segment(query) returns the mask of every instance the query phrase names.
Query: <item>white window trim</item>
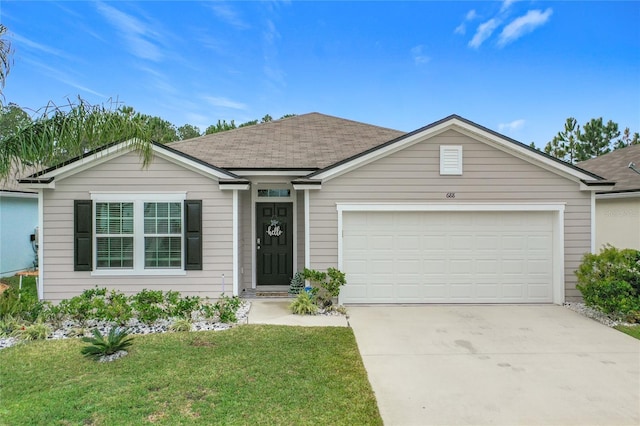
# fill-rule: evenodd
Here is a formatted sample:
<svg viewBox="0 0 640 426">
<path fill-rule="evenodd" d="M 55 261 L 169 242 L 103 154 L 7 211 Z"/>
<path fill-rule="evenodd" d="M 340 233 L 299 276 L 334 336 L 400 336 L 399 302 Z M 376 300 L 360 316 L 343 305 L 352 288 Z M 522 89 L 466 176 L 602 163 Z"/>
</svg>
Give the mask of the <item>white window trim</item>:
<svg viewBox="0 0 640 426">
<path fill-rule="evenodd" d="M 93 202 L 93 239 L 92 243 L 93 261 L 91 276 L 183 276 L 187 274 L 184 268 L 184 235 L 181 235 L 182 241 L 182 255 L 180 268 L 155 269 L 144 269 L 144 245 L 138 241 L 144 238 L 144 233 L 136 233 L 135 230 L 144 230 L 144 216 L 136 213 L 142 210 L 142 205 L 146 202 L 180 202 L 182 205 L 186 197 L 186 192 L 153 192 L 145 193 L 123 192 L 91 192 L 91 199 Z M 134 202 L 134 269 L 97 269 L 96 224 L 96 213 L 95 204 L 99 202 Z M 184 228 L 184 207 L 182 207 L 183 211 L 183 221 L 182 225 Z"/>
<path fill-rule="evenodd" d="M 463 149 L 461 145 L 440 145 L 440 175 L 446 176 L 449 175 L 458 176 L 463 174 Z M 444 158 L 445 152 L 453 153 L 457 153 L 457 167 L 445 167 Z"/>
</svg>

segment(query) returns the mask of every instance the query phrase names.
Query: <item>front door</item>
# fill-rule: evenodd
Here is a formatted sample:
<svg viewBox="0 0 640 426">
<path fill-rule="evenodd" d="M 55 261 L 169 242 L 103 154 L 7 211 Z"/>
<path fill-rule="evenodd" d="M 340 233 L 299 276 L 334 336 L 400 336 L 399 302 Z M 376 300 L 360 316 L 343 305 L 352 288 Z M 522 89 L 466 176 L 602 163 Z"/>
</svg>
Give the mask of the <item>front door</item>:
<svg viewBox="0 0 640 426">
<path fill-rule="evenodd" d="M 257 285 L 289 285 L 293 272 L 293 203 L 257 203 L 256 245 L 257 253 Z"/>
</svg>

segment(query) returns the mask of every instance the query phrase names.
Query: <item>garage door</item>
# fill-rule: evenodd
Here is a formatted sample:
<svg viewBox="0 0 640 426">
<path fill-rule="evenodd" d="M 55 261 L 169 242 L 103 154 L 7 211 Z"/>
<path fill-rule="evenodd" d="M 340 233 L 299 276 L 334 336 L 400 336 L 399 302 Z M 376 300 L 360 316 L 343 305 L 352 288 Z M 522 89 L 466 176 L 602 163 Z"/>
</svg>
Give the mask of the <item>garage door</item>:
<svg viewBox="0 0 640 426">
<path fill-rule="evenodd" d="M 552 286 L 553 264 L 553 214 L 549 212 L 387 212 L 345 211 L 343 216 L 342 268 L 347 275 L 347 284 L 341 292 L 341 303 L 551 303 L 553 298 Z"/>
</svg>

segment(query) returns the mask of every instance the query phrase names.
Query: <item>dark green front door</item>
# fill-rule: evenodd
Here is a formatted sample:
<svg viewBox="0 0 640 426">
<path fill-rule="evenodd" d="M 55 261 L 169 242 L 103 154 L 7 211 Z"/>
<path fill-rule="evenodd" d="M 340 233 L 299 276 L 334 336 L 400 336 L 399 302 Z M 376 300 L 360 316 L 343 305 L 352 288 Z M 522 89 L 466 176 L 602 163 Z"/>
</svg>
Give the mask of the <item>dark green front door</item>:
<svg viewBox="0 0 640 426">
<path fill-rule="evenodd" d="M 293 272 L 293 203 L 257 203 L 257 220 L 256 229 L 257 239 L 256 243 L 257 253 L 257 285 L 289 285 Z"/>
</svg>

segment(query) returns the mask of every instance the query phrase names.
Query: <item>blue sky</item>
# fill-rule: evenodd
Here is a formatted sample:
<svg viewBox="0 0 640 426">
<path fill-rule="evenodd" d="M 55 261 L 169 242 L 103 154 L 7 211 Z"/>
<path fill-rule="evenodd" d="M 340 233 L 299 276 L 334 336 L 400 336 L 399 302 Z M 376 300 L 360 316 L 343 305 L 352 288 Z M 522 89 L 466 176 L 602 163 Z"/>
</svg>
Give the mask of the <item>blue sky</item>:
<svg viewBox="0 0 640 426">
<path fill-rule="evenodd" d="M 79 95 L 93 104 L 115 99 L 143 113 L 162 117 L 178 126 L 187 123 L 204 128 L 220 119 L 244 122 L 269 114 L 276 118 L 289 113 L 301 114 L 314 111 L 409 132 L 454 113 L 518 140 L 543 146 L 562 128 L 566 118 L 573 115 L 581 124 L 597 116 L 640 132 L 640 1 L 485 1 L 339 2 L 275 1 L 263 2 L 171 1 L 52 2 L 3 0 L 0 4 L 0 21 L 9 28 L 15 59 L 4 90 L 5 101 L 36 110 L 51 101 L 60 106 Z"/>
</svg>

